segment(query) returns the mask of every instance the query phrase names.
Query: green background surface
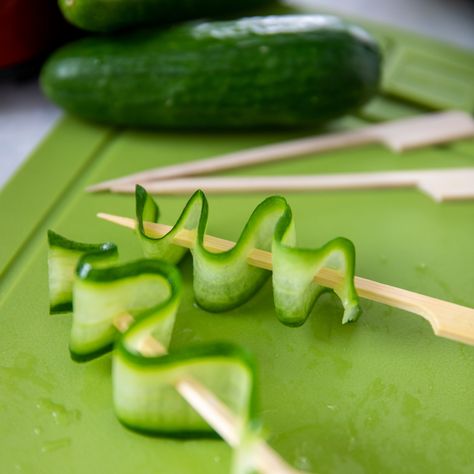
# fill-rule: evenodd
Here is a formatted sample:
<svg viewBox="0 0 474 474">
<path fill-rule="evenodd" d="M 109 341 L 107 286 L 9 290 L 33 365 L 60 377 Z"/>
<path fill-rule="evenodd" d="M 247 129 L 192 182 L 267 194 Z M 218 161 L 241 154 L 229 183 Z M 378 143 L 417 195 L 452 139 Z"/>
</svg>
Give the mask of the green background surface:
<svg viewBox="0 0 474 474">
<path fill-rule="evenodd" d="M 97 220 L 95 213 L 101 211 L 133 216 L 134 202 L 131 196 L 84 194 L 84 186 L 137 170 L 199 158 L 289 138 L 296 134 L 177 134 L 110 130 L 66 117 L 0 194 L 1 235 L 0 247 L 0 472 L 33 474 L 84 473 L 228 473 L 231 450 L 219 440 L 178 441 L 145 437 L 122 428 L 112 410 L 110 355 L 85 364 L 74 363 L 67 353 L 71 315 L 49 316 L 47 290 L 46 229 L 50 228 L 71 238 L 90 242 L 111 240 L 117 243 L 123 260 L 141 255 L 134 233 Z M 286 328 L 276 321 L 269 284 L 243 307 L 224 314 L 210 314 L 194 307 L 191 286 L 191 262 L 188 257 L 182 264 L 186 288 L 170 350 L 195 342 L 225 340 L 239 343 L 255 353 L 259 374 L 260 413 L 271 445 L 296 467 L 320 473 L 474 472 L 474 348 L 435 337 L 427 322 L 418 316 L 363 300 L 364 314 L 356 324 L 341 326 L 342 311 L 336 297 L 325 294 L 303 328 Z M 286 194 L 297 224 L 298 244 L 316 247 L 337 236 L 352 238 L 357 250 L 357 275 L 474 307 L 474 202 L 437 204 L 414 189 Z M 449 146 L 429 148 L 397 155 L 376 144 L 237 171 L 228 174 L 284 174 L 467 167 L 474 161 L 474 141 L 466 140 Z M 235 241 L 252 210 L 265 196 L 251 193 L 244 196 L 210 197 L 209 233 Z M 373 120 L 412 113 L 429 106 L 425 96 L 422 108 L 403 102 L 386 92 L 363 117 Z M 162 222 L 173 223 L 188 197 L 161 197 Z M 333 125 L 342 128 L 362 125 L 362 118 L 350 118 Z M 468 54 L 459 52 L 463 67 L 469 69 Z M 414 37 L 407 35 L 395 37 L 408 39 L 412 48 Z M 455 62 L 447 47 L 446 60 Z M 421 49 L 425 40 L 417 40 L 416 47 Z M 469 95 L 462 104 L 469 110 Z"/>
</svg>

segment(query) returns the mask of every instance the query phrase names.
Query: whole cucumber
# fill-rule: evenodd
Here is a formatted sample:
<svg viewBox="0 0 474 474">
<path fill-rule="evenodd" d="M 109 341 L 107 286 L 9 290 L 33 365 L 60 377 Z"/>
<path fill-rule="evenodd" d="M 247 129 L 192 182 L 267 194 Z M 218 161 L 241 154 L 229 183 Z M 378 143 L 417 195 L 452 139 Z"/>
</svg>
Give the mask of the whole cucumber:
<svg viewBox="0 0 474 474">
<path fill-rule="evenodd" d="M 334 17 L 315 15 L 296 15 L 246 18 L 234 21 L 187 24 L 160 31 L 144 31 L 113 38 L 87 38 L 66 46 L 54 54 L 45 65 L 41 75 L 43 90 L 50 99 L 68 111 L 85 118 L 110 124 L 155 128 L 218 128 L 297 127 L 318 124 L 351 111 L 364 103 L 375 94 L 379 82 L 381 59 L 378 47 L 365 31 L 342 22 Z"/>
<path fill-rule="evenodd" d="M 140 25 L 162 24 L 196 18 L 200 18 L 238 12 L 250 8 L 255 8 L 269 3 L 275 0 L 240 0 L 236 1 L 218 0 L 92 0 L 59 0 L 59 5 L 64 16 L 74 25 L 83 29 L 96 32 L 109 32 Z"/>
</svg>

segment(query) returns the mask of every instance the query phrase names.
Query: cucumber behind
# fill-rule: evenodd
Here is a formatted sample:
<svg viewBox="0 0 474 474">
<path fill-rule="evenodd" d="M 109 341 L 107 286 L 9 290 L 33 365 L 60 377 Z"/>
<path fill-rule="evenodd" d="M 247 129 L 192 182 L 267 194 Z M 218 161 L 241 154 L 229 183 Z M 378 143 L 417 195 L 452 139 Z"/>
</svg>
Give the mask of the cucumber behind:
<svg viewBox="0 0 474 474">
<path fill-rule="evenodd" d="M 54 54 L 45 65 L 41 75 L 43 91 L 51 100 L 71 113 L 87 119 L 113 125 L 159 129 L 238 129 L 307 127 L 317 125 L 357 109 L 375 95 L 380 80 L 381 56 L 377 45 L 366 31 L 331 16 L 317 15 L 289 15 L 247 18 L 231 21 L 190 23 L 165 29 L 139 31 L 115 37 L 90 37 L 68 45 Z"/>
<path fill-rule="evenodd" d="M 233 2 L 218 0 L 85 0 L 59 0 L 60 9 L 67 20 L 74 25 L 82 29 L 94 32 L 110 32 L 145 25 L 157 25 L 197 18 L 212 17 L 239 12 L 274 2 L 274 0 L 241 0 Z"/>
</svg>

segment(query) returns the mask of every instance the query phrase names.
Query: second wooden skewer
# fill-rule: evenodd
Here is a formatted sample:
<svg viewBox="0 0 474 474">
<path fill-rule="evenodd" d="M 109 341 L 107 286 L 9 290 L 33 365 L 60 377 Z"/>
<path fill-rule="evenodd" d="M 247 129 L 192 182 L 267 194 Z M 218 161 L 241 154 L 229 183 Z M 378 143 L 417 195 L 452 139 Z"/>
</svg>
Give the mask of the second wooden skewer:
<svg viewBox="0 0 474 474">
<path fill-rule="evenodd" d="M 219 194 L 259 192 L 314 191 L 364 189 L 416 187 L 437 201 L 474 199 L 474 168 L 458 168 L 456 169 L 417 170 L 380 172 L 327 174 L 317 175 L 261 176 L 217 177 L 193 177 L 142 183 L 149 193 L 163 195 L 173 195 L 186 194 L 200 189 L 209 194 Z M 109 188 L 113 192 L 126 193 L 130 194 L 135 192 L 135 184 L 126 183 L 113 185 Z"/>
<path fill-rule="evenodd" d="M 180 177 L 200 175 L 226 170 L 250 166 L 307 154 L 351 147 L 372 143 L 382 143 L 397 152 L 438 143 L 442 143 L 474 135 L 474 121 L 471 115 L 463 111 L 450 110 L 401 119 L 363 127 L 355 130 L 349 130 L 322 135 L 302 138 L 235 152 L 209 158 L 176 164 L 135 173 L 131 175 L 106 181 L 87 187 L 90 192 L 109 190 L 112 186 L 120 184 L 134 184 Z"/>
</svg>

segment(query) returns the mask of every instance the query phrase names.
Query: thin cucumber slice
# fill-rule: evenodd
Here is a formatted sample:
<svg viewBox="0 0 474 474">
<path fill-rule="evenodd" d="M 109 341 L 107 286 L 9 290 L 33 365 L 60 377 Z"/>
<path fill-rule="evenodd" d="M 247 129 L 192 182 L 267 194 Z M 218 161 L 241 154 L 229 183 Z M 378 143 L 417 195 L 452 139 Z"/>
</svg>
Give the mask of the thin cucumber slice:
<svg viewBox="0 0 474 474">
<path fill-rule="evenodd" d="M 192 196 L 183 210 L 174 227 L 165 236 L 158 238 L 151 237 L 146 232 L 144 226 L 144 221 L 154 222 L 158 222 L 160 214 L 159 208 L 143 187 L 137 185 L 136 192 L 136 204 L 137 230 L 144 254 L 148 258 L 156 258 L 174 264 L 178 263 L 186 253 L 186 249 L 172 243 L 173 239 L 178 232 L 182 230 L 193 230 L 197 227 L 205 198 L 202 192 L 198 191 Z"/>
<path fill-rule="evenodd" d="M 340 299 L 344 308 L 343 323 L 356 320 L 360 313 L 359 301 L 354 285 L 355 263 L 355 250 L 351 241 L 342 237 L 334 239 L 318 249 L 304 249 L 295 247 L 294 225 L 291 210 L 285 199 L 278 196 L 269 197 L 259 204 L 252 214 L 235 246 L 227 252 L 215 253 L 205 250 L 204 243 L 208 217 L 208 205 L 206 196 L 198 190 L 189 200 L 172 230 L 164 237 L 155 239 L 147 234 L 143 224 L 146 219 L 156 223 L 160 213 L 155 202 L 142 187 L 136 186 L 136 206 L 139 238 L 146 256 L 177 262 L 186 253 L 172 242 L 172 238 L 183 228 L 195 233 L 195 242 L 192 251 L 194 266 L 194 293 L 196 301 L 203 309 L 210 311 L 226 311 L 242 305 L 254 295 L 270 275 L 269 271 L 254 267 L 247 263 L 247 258 L 252 249 L 271 250 L 273 254 L 273 287 L 276 312 L 280 321 L 288 326 L 299 326 L 305 322 L 319 296 L 328 289 L 314 283 L 313 278 L 323 266 L 335 269 L 342 274 L 341 284 L 334 291 Z"/>
<path fill-rule="evenodd" d="M 274 228 L 284 210 L 287 205 L 285 200 L 280 197 L 271 197 L 259 204 L 250 217 L 234 247 L 228 251 L 220 253 L 214 253 L 205 249 L 204 242 L 208 218 L 208 206 L 205 197 L 203 208 L 198 227 L 196 244 L 191 252 L 193 256 L 194 293 L 197 304 L 206 310 L 218 312 L 229 310 L 239 306 L 246 302 L 255 294 L 271 275 L 271 272 L 247 264 L 247 258 L 253 249 L 271 250 Z"/>
<path fill-rule="evenodd" d="M 140 260 L 121 265 L 102 268 L 93 266 L 98 256 L 94 254 L 85 254 L 79 262 L 77 269 L 77 276 L 74 286 L 74 310 L 70 344 L 71 355 L 77 360 L 86 360 L 107 350 L 116 340 L 117 334 L 114 322 L 124 315 L 131 315 L 136 322 L 129 332 L 130 342 L 135 332 L 134 326 L 143 320 L 142 332 L 146 328 L 148 334 L 154 336 L 166 349 L 169 344 L 177 310 L 181 288 L 179 273 L 174 266 L 157 260 Z"/>
<path fill-rule="evenodd" d="M 256 291 L 263 285 L 270 275 L 270 272 L 248 265 L 245 259 L 254 247 L 270 250 L 274 227 L 286 205 L 282 198 L 276 197 L 267 199 L 256 209 L 247 223 L 238 242 L 232 250 L 220 253 L 212 253 L 205 249 L 203 244 L 208 220 L 208 203 L 204 193 L 198 191 L 191 197 L 171 231 L 162 238 L 152 238 L 146 233 L 143 223 L 146 219 L 156 223 L 159 216 L 159 209 L 153 200 L 142 187 L 137 186 L 136 194 L 138 233 L 145 256 L 149 258 L 157 258 L 177 264 L 187 250 L 172 243 L 174 236 L 183 229 L 194 231 L 196 243 L 192 251 L 194 266 L 194 293 L 196 301 L 203 309 L 210 311 L 225 311 L 241 305 L 253 296 Z"/>
<path fill-rule="evenodd" d="M 128 331 L 118 342 L 113 361 L 114 407 L 119 420 L 126 426 L 144 433 L 178 437 L 201 436 L 215 436 L 213 429 L 194 411 L 174 388 L 175 383 L 184 378 L 195 381 L 204 386 L 226 405 L 233 413 L 246 422 L 255 417 L 255 371 L 253 359 L 242 349 L 230 344 L 211 344 L 187 348 L 176 353 L 157 357 L 143 357 L 133 349 L 132 331 Z"/>
<path fill-rule="evenodd" d="M 161 261 L 144 259 L 125 264 L 112 266 L 118 255 L 116 246 L 110 243 L 102 244 L 85 244 L 72 241 L 50 231 L 48 235 L 49 241 L 49 279 L 51 308 L 74 309 L 70 342 L 71 357 L 79 361 L 88 360 L 110 350 L 117 337 L 117 330 L 113 322 L 125 314 L 131 315 L 135 321 L 146 320 L 147 329 L 166 349 L 169 345 L 181 289 L 179 272 L 174 266 Z M 134 334 L 134 328 L 129 333 Z"/>
<path fill-rule="evenodd" d="M 360 314 L 359 300 L 354 286 L 355 266 L 355 248 L 350 240 L 340 237 L 330 241 L 318 249 L 307 249 L 294 247 L 295 233 L 291 210 L 289 206 L 278 223 L 272 247 L 273 283 L 273 291 L 276 311 L 280 322 L 290 326 L 301 326 L 306 320 L 320 295 L 329 289 L 314 282 L 314 277 L 322 267 L 331 268 L 340 272 L 343 276 L 340 284 L 333 291 L 341 300 L 344 310 L 342 324 L 356 320 Z"/>
<path fill-rule="evenodd" d="M 246 351 L 230 344 L 212 344 L 189 348 L 173 354 L 151 357 L 143 354 L 142 343 L 151 337 L 156 339 L 166 350 L 169 346 L 181 293 L 181 280 L 177 268 L 168 263 L 149 259 L 111 266 L 110 259 L 118 254 L 115 246 L 90 246 L 73 242 L 52 233 L 65 250 L 72 250 L 77 264 L 72 278 L 68 279 L 68 292 L 73 295 L 73 319 L 70 344 L 71 354 L 75 360 L 83 361 L 97 356 L 115 346 L 113 354 L 113 375 L 114 407 L 119 420 L 127 427 L 145 433 L 180 437 L 215 436 L 215 432 L 207 423 L 178 393 L 174 387 L 177 381 L 184 378 L 198 382 L 209 390 L 249 427 L 257 425 L 255 414 L 255 367 L 252 359 Z M 121 336 L 113 322 L 125 315 L 133 316 L 132 323 Z M 69 260 L 53 258 L 52 265 L 60 273 L 64 273 L 72 265 Z"/>
<path fill-rule="evenodd" d="M 85 253 L 94 252 L 99 252 L 108 263 L 117 256 L 117 247 L 112 243 L 93 244 L 81 243 L 69 240 L 50 230 L 48 232 L 48 266 L 50 314 L 72 311 L 72 292 L 75 275 L 75 270 L 80 259 Z"/>
</svg>

